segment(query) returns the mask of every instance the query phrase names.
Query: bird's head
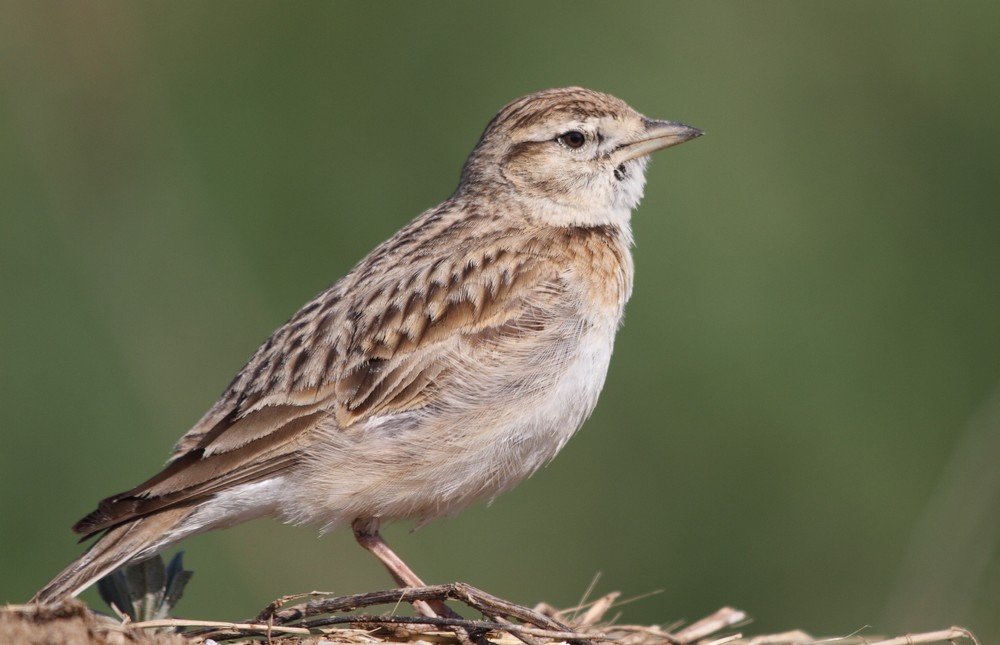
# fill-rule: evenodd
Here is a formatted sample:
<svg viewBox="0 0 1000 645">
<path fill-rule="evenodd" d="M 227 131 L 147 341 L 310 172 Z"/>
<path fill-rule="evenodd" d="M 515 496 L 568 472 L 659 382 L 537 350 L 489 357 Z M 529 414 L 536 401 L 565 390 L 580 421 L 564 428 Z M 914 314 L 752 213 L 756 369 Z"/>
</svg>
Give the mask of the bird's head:
<svg viewBox="0 0 1000 645">
<path fill-rule="evenodd" d="M 684 142 L 702 134 L 700 130 L 680 123 L 648 119 L 616 97 L 583 88 L 571 87 L 547 90 L 519 98 L 501 109 L 487 127 L 464 167 L 459 192 L 489 191 L 493 196 L 523 201 L 528 215 L 550 225 L 573 226 L 619 225 L 626 223 L 642 197 L 648 154 Z"/>
</svg>

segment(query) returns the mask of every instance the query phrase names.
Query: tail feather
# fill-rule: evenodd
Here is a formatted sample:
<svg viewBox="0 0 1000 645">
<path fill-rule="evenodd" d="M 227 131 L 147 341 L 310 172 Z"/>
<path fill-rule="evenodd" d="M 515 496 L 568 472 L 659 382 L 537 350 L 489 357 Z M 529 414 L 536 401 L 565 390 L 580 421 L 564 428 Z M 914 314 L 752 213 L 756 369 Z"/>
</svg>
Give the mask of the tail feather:
<svg viewBox="0 0 1000 645">
<path fill-rule="evenodd" d="M 141 518 L 108 530 L 85 552 L 36 593 L 31 602 L 42 604 L 55 604 L 76 596 L 98 580 L 124 564 L 151 557 L 174 541 L 164 537 L 170 530 L 191 513 L 190 508 L 177 508 Z"/>
</svg>

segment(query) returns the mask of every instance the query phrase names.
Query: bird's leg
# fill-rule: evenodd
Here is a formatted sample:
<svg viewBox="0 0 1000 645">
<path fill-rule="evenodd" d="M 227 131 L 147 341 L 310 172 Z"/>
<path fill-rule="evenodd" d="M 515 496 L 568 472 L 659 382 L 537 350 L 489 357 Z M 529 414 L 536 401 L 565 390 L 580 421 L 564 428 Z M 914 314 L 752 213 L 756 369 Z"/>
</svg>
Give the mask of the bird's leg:
<svg viewBox="0 0 1000 645">
<path fill-rule="evenodd" d="M 373 518 L 358 518 L 352 524 L 354 535 L 358 543 L 381 561 L 395 581 L 402 587 L 422 587 L 426 585 L 388 545 L 380 535 L 378 520 Z M 412 603 L 416 611 L 420 614 L 427 617 L 439 617 L 462 618 L 441 600 L 418 601 Z"/>
</svg>

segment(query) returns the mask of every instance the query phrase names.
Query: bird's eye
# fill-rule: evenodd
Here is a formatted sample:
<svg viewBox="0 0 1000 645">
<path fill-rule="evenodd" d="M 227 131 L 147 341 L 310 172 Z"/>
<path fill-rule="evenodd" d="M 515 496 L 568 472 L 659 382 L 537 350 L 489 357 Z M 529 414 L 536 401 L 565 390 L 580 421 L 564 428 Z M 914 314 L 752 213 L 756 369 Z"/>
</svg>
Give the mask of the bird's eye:
<svg viewBox="0 0 1000 645">
<path fill-rule="evenodd" d="M 565 145 L 573 149 L 577 149 L 583 146 L 586 141 L 586 137 L 581 131 L 571 130 L 559 136 L 558 140 Z"/>
</svg>

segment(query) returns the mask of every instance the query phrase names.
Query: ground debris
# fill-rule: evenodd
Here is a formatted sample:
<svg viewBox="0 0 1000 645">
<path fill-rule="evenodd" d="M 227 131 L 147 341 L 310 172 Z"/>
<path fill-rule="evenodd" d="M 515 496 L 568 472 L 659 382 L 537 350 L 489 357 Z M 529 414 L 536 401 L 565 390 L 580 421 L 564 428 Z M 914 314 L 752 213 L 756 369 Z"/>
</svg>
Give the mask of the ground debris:
<svg viewBox="0 0 1000 645">
<path fill-rule="evenodd" d="M 725 607 L 691 624 L 647 625 L 619 624 L 620 614 L 610 612 L 625 603 L 616 592 L 562 611 L 541 603 L 533 609 L 514 604 L 462 583 L 390 590 L 341 597 L 317 592 L 281 598 L 269 604 L 252 619 L 242 622 L 206 621 L 165 618 L 134 623 L 97 614 L 76 600 L 56 606 L 10 605 L 0 609 L 0 643 L 88 645 L 152 645 L 266 643 L 278 645 L 351 645 L 357 643 L 421 643 L 451 645 L 547 645 L 551 644 L 594 645 L 613 643 L 624 645 L 808 645 L 826 643 L 841 645 L 927 645 L 938 643 L 979 645 L 972 633 L 961 627 L 891 638 L 874 637 L 870 634 L 818 639 L 798 630 L 779 634 L 748 636 L 739 631 L 750 622 L 742 610 Z M 404 616 L 397 613 L 401 606 L 418 601 L 459 603 L 479 614 L 481 618 Z M 390 606 L 389 614 L 352 613 L 381 605 Z"/>
<path fill-rule="evenodd" d="M 60 604 L 49 606 L 27 605 L 7 605 L 0 608 L 0 642 L 21 645 L 189 645 L 190 641 L 179 635 L 140 629 L 114 618 L 94 612 L 79 600 L 71 600 Z"/>
</svg>

